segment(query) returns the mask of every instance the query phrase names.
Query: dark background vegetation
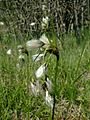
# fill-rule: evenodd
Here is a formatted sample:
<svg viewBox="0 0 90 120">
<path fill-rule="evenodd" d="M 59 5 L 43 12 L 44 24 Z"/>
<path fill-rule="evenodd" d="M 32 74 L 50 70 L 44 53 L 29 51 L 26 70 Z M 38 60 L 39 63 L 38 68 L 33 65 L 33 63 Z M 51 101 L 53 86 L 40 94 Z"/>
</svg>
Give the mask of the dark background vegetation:
<svg viewBox="0 0 90 120">
<path fill-rule="evenodd" d="M 31 33 L 33 36 L 35 35 L 39 36 L 38 35 L 42 34 L 42 32 L 52 32 L 52 28 L 57 35 L 57 36 L 61 36 L 65 33 L 69 33 L 73 31 L 74 29 L 76 37 L 79 38 L 80 36 L 80 31 L 84 29 L 89 27 L 90 23 L 90 1 L 88 0 L 0 0 L 0 21 L 4 22 L 7 27 L 7 31 L 12 33 L 15 35 L 16 39 L 25 39 L 26 35 L 28 37 Z M 46 31 L 42 31 L 41 26 L 41 22 L 43 17 L 44 17 L 47 16 L 49 17 L 49 26 L 47 30 Z M 35 22 L 36 23 L 34 27 L 32 27 L 29 25 L 33 22 Z M 44 5 L 45 5 L 45 9 L 43 12 L 42 7 Z"/>
</svg>

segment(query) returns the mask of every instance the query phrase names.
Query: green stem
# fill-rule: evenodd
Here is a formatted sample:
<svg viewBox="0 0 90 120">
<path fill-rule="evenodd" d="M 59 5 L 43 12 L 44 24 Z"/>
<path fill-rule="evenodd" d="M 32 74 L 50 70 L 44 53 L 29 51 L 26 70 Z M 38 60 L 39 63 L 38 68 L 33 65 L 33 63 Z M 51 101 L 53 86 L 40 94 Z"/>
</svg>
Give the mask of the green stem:
<svg viewBox="0 0 90 120">
<path fill-rule="evenodd" d="M 57 58 L 55 70 L 55 75 L 54 88 L 53 100 L 53 104 L 52 115 L 52 120 L 54 120 L 55 109 L 56 99 L 56 93 L 57 83 L 56 83 L 58 71 L 58 64 L 59 66 L 58 62 L 59 64 L 59 59 Z"/>
<path fill-rule="evenodd" d="M 86 45 L 86 40 L 83 46 L 79 60 L 77 65 L 76 72 L 76 77 L 80 66 L 80 63 L 82 59 L 85 49 Z M 74 83 L 77 81 L 77 77 L 74 81 Z"/>
</svg>

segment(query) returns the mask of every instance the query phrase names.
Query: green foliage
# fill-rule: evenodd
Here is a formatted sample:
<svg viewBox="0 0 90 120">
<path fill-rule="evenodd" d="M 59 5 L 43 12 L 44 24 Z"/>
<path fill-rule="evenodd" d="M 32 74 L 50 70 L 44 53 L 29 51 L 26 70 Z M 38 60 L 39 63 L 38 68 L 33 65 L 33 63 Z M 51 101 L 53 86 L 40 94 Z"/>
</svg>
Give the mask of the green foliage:
<svg viewBox="0 0 90 120">
<path fill-rule="evenodd" d="M 56 119 L 64 119 L 71 120 L 75 118 L 77 120 L 80 118 L 84 120 L 90 119 L 90 49 L 89 34 L 85 33 L 84 32 L 84 37 L 82 43 L 79 45 L 76 44 L 76 38 L 72 35 L 65 35 L 64 38 L 64 48 L 60 48 L 61 44 L 58 44 L 60 51 L 60 56 L 58 68 L 57 79 L 55 84 L 57 85 L 55 96 L 56 94 L 55 120 Z M 5 44 L 9 49 L 11 45 L 11 47 L 14 53 L 13 56 L 9 56 L 6 54 L 7 50 L 6 48 L 0 48 L 0 53 L 1 51 L 0 58 L 0 119 L 5 120 L 20 119 L 24 120 L 25 119 L 31 119 L 35 120 L 39 118 L 41 120 L 50 120 L 51 118 L 51 109 L 46 105 L 44 100 L 42 96 L 36 96 L 36 97 L 32 94 L 30 86 L 30 83 L 34 77 L 35 68 L 37 68 L 38 64 L 32 65 L 34 64 L 31 60 L 31 53 L 30 52 L 29 59 L 26 55 L 26 60 L 24 65 L 21 69 L 17 69 L 16 65 L 18 57 L 17 50 L 18 41 L 14 41 L 9 44 L 8 43 L 8 42 L 10 38 L 7 37 L 7 41 L 6 42 L 6 37 L 3 41 L 3 45 Z M 55 64 L 56 64 L 54 55 L 52 55 L 52 57 L 48 60 L 49 62 L 48 67 L 49 71 L 48 75 L 49 77 L 52 81 L 54 84 L 55 70 Z M 48 55 L 49 57 L 49 52 Z"/>
</svg>

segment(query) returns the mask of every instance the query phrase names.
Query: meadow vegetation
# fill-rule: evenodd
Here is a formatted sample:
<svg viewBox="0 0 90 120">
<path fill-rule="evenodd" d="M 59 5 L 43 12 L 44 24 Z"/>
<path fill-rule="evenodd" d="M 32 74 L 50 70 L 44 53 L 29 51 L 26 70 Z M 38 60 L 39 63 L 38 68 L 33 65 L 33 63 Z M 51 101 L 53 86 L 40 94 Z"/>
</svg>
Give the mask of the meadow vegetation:
<svg viewBox="0 0 90 120">
<path fill-rule="evenodd" d="M 47 105 L 43 96 L 45 96 L 45 93 L 40 94 L 35 96 L 32 92 L 31 86 L 31 82 L 35 79 L 34 75 L 36 70 L 43 62 L 42 61 L 38 62 L 34 62 L 31 57 L 32 55 L 36 53 L 36 51 L 31 51 L 29 52 L 29 56 L 25 55 L 24 54 L 25 60 L 22 65 L 17 67 L 18 57 L 19 55 L 17 47 L 18 45 L 22 45 L 26 44 L 26 40 L 22 43 L 19 41 L 13 41 L 8 35 L 4 35 L 6 36 L 3 36 L 3 40 L 0 44 L 0 119 L 5 120 L 20 120 L 18 119 L 27 120 L 39 120 L 37 119 L 44 120 L 50 120 L 52 115 L 51 116 L 52 112 L 51 107 Z M 58 46 L 60 58 L 59 57 L 59 62 L 57 74 L 56 85 L 56 91 L 55 95 L 56 95 L 55 115 L 55 119 L 58 120 L 62 119 L 63 120 L 89 120 L 90 118 L 90 39 L 90 35 L 89 37 L 90 31 L 88 30 L 83 32 L 83 37 L 82 41 L 80 45 L 77 44 L 75 35 L 69 34 L 65 34 L 64 37 L 64 43 L 62 48 L 62 46 L 60 41 L 59 40 Z M 48 54 L 45 59 L 46 62 L 48 60 L 48 76 L 49 78 L 52 82 L 54 85 L 55 70 L 56 60 L 55 55 L 51 54 L 48 53 Z M 7 54 L 7 53 L 8 48 L 12 50 L 12 54 Z M 41 82 L 44 82 L 44 77 L 43 75 Z M 51 56 L 49 60 L 48 57 Z M 52 97 L 52 92 L 51 95 Z"/>
<path fill-rule="evenodd" d="M 30 0 L 13 0 L 15 1 L 0 0 L 0 120 L 90 120 L 90 4 L 89 0 L 73 0 L 75 1 L 67 0 L 52 0 L 46 1 Z"/>
</svg>

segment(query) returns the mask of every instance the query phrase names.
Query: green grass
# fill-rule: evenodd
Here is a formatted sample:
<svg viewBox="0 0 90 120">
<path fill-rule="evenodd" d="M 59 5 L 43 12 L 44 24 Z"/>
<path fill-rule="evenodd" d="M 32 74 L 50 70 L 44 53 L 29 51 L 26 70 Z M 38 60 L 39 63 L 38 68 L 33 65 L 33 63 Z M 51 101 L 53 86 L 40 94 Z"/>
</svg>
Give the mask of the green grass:
<svg viewBox="0 0 90 120">
<path fill-rule="evenodd" d="M 83 36 L 84 36 L 83 40 L 80 45 L 77 45 L 76 40 L 76 38 L 72 35 L 65 35 L 64 40 L 64 48 L 60 49 L 60 45 L 58 45 L 60 50 L 60 57 L 58 69 L 57 80 L 56 100 L 55 115 L 55 119 L 58 120 L 80 120 L 78 119 L 85 120 L 89 120 L 90 118 L 90 48 L 89 33 L 85 32 Z M 31 53 L 30 52 L 29 59 L 26 55 L 25 58 L 25 62 L 21 69 L 17 69 L 16 65 L 17 63 L 18 56 L 17 51 L 17 45 L 20 44 L 19 41 L 13 41 L 9 38 L 5 37 L 2 43 L 3 45 L 5 44 L 8 48 L 12 48 L 14 53 L 12 57 L 9 57 L 6 53 L 7 50 L 3 47 L 0 47 L 0 120 L 21 120 L 19 119 L 26 120 L 24 119 L 29 120 L 32 118 L 32 120 L 37 120 L 38 117 L 41 120 L 51 120 L 51 115 L 52 113 L 50 108 L 46 105 L 45 100 L 44 100 L 42 95 L 38 96 L 34 96 L 31 91 L 30 86 L 30 81 L 35 78 L 34 75 L 35 70 L 39 67 L 41 63 L 34 63 L 31 59 Z M 48 75 L 50 79 L 54 84 L 55 70 L 55 57 L 56 56 L 52 55 L 48 62 Z M 46 59 L 47 59 L 50 54 L 49 53 L 46 57 Z M 10 43 L 8 42 L 11 41 Z"/>
</svg>

